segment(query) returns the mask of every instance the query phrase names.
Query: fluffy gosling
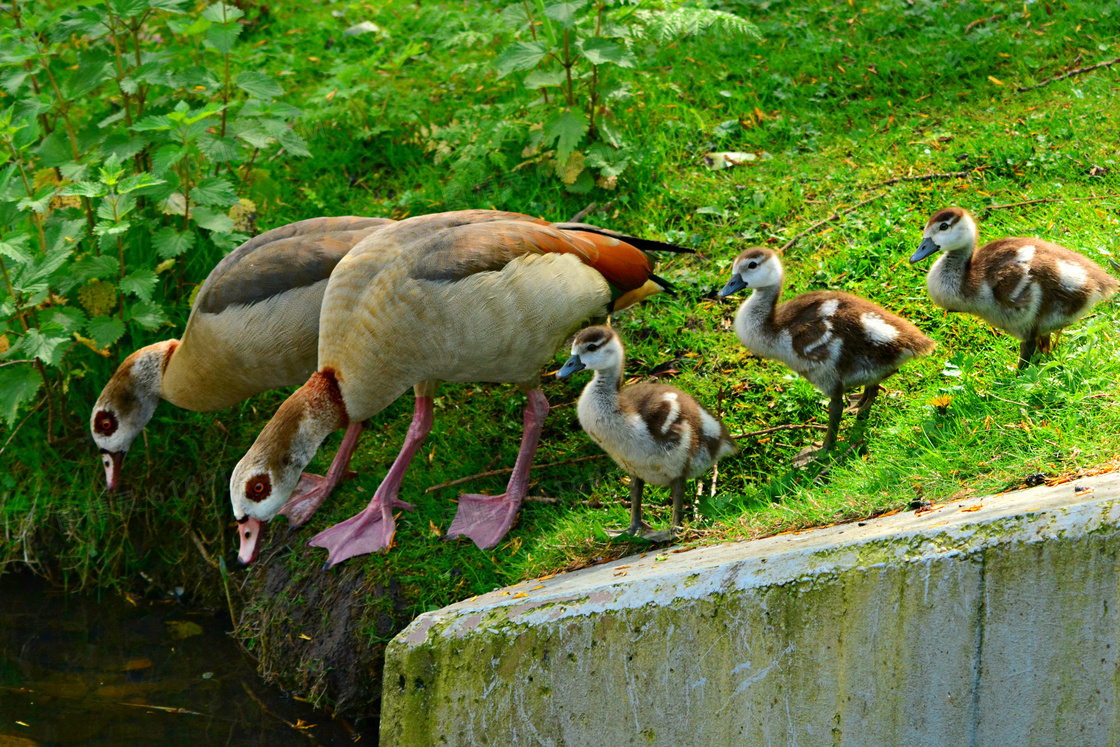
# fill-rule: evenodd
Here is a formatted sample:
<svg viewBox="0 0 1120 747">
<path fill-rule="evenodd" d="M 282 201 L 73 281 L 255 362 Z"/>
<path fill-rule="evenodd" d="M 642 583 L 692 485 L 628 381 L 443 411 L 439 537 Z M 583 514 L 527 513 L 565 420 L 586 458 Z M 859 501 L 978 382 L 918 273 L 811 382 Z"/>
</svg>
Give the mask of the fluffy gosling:
<svg viewBox="0 0 1120 747">
<path fill-rule="evenodd" d="M 866 418 L 883 380 L 894 374 L 906 361 L 928 355 L 936 344 L 909 322 L 865 299 L 839 292 L 821 291 L 802 294 L 778 305 L 785 273 L 778 255 L 770 249 L 757 247 L 744 250 L 733 263 L 731 279 L 719 293 L 722 298 L 748 287 L 754 291 L 737 312 L 734 328 L 743 345 L 755 355 L 780 361 L 805 378 L 830 398 L 828 430 L 820 452 L 826 452 L 834 445 L 844 408 L 844 392 L 849 389 L 863 385 L 863 392 L 855 407 L 858 419 Z M 815 455 L 811 448 L 802 452 L 799 461 Z"/>
<path fill-rule="evenodd" d="M 578 404 L 578 415 L 582 428 L 630 476 L 631 522 L 628 528 L 611 534 L 628 534 L 656 540 L 666 539 L 681 526 L 685 482 L 706 472 L 721 458 L 738 450 L 726 427 L 686 392 L 671 386 L 643 382 L 622 388 L 624 353 L 622 341 L 614 330 L 605 326 L 595 326 L 583 330 L 574 338 L 569 359 L 556 375 L 562 378 L 588 367 L 596 374 L 584 389 Z M 670 485 L 673 502 L 672 526 L 669 533 L 654 533 L 642 519 L 642 497 L 646 482 L 656 485 Z"/>
<path fill-rule="evenodd" d="M 1051 336 L 1084 316 L 1098 303 L 1113 297 L 1119 282 L 1091 260 L 1062 246 L 1037 239 L 1016 237 L 997 239 L 976 250 L 978 232 L 975 218 L 963 208 L 951 207 L 936 212 L 926 224 L 920 246 L 910 259 L 911 264 L 919 262 L 937 251 L 943 252 L 927 273 L 927 288 L 934 303 L 948 311 L 970 313 L 1020 340 L 1018 369 L 1025 369 L 1036 349 L 1047 354 L 1051 348 Z"/>
</svg>

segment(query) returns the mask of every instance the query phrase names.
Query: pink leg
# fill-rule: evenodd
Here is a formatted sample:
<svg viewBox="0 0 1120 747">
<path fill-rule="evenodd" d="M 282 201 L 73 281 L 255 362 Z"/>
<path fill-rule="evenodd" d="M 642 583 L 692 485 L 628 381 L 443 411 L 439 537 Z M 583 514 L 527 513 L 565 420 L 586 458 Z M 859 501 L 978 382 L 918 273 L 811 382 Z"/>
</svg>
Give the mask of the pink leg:
<svg viewBox="0 0 1120 747">
<path fill-rule="evenodd" d="M 450 538 L 465 536 L 473 540 L 479 548 L 485 550 L 495 547 L 509 530 L 527 493 L 531 466 L 538 445 L 543 423 L 549 411 L 547 400 L 539 388 L 528 393 L 528 401 L 524 415 L 524 433 L 519 453 L 506 492 L 497 496 L 470 494 L 460 496 L 456 516 L 445 537 Z"/>
<path fill-rule="evenodd" d="M 292 495 L 279 513 L 289 518 L 290 528 L 299 527 L 310 518 L 337 484 L 343 480 L 355 476 L 348 468 L 364 424 L 360 422 L 350 425 L 325 477 L 307 473 L 303 473 Z"/>
<path fill-rule="evenodd" d="M 401 451 L 366 508 L 356 515 L 318 534 L 310 541 L 311 545 L 328 549 L 327 568 L 354 556 L 386 549 L 391 545 L 395 530 L 395 521 L 392 514 L 393 509 L 400 508 L 410 510 L 415 507 L 397 498 L 401 482 L 409 464 L 430 431 L 433 423 L 433 397 L 417 395 L 413 419 Z"/>
</svg>

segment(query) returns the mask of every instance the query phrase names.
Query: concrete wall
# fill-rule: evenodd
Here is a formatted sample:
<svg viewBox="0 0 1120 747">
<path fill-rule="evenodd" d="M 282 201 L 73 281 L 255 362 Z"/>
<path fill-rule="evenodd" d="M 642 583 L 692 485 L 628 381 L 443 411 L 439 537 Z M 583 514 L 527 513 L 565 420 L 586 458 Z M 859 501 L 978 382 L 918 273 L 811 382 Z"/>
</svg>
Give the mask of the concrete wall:
<svg viewBox="0 0 1120 747">
<path fill-rule="evenodd" d="M 392 745 L 987 745 L 1103 745 L 1120 743 L 1118 656 L 1120 649 L 1120 476 L 1105 475 L 1059 486 L 958 502 L 918 516 L 910 512 L 866 522 L 682 552 L 652 553 L 549 579 L 521 584 L 420 616 L 389 645 L 384 681 L 381 743 Z"/>
</svg>

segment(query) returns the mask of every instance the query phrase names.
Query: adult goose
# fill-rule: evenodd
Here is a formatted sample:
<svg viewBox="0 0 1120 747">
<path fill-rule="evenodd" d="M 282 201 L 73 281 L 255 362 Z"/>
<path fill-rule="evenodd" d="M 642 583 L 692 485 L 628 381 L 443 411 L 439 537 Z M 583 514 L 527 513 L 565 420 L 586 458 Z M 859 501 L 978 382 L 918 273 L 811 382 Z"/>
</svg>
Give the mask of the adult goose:
<svg viewBox="0 0 1120 747">
<path fill-rule="evenodd" d="M 394 221 L 361 217 L 325 217 L 301 221 L 270 230 L 242 244 L 214 267 L 199 291 L 182 337 L 158 342 L 135 351 L 119 366 L 94 404 L 90 424 L 92 436 L 101 453 L 109 490 L 117 488 L 125 453 L 152 416 L 161 398 L 193 412 L 221 410 L 271 388 L 302 385 L 316 369 L 319 312 L 328 277 L 342 258 L 361 241 Z M 306 519 L 310 510 L 344 474 L 362 426 L 357 422 L 350 428 L 325 479 L 304 474 L 296 496 L 303 501 L 293 519 Z"/>
<path fill-rule="evenodd" d="M 528 488 L 529 471 L 549 404 L 539 388 L 539 372 L 566 337 L 591 318 L 604 316 L 667 288 L 653 273 L 645 250 L 683 250 L 660 242 L 638 239 L 584 224 L 555 224 L 520 214 L 483 210 L 470 210 L 414 217 L 384 228 L 341 261 L 328 283 L 321 320 L 318 371 L 284 403 L 236 467 L 230 481 L 232 508 L 240 526 L 241 562 L 251 562 L 259 547 L 262 523 L 271 520 L 288 499 L 303 468 L 329 433 L 378 413 L 410 387 L 426 387 L 402 450 L 364 511 L 314 537 L 310 544 L 328 549 L 328 567 L 352 556 L 389 548 L 395 531 L 392 509 L 409 506 L 397 498 L 403 473 L 432 426 L 432 396 L 437 381 L 515 383 L 528 392 L 522 443 L 506 492 L 500 496 L 462 495 L 448 537 L 467 536 L 483 549 L 494 547 L 513 523 Z M 394 259 L 377 273 L 371 259 L 388 249 Z"/>
<path fill-rule="evenodd" d="M 624 347 L 618 334 L 608 326 L 594 326 L 578 332 L 571 346 L 571 357 L 557 373 L 557 377 L 564 377 L 586 368 L 596 372 L 578 401 L 578 417 L 583 430 L 630 475 L 631 521 L 628 528 L 611 534 L 629 534 L 656 540 L 669 539 L 682 523 L 685 482 L 707 472 L 717 460 L 736 451 L 735 443 L 724 425 L 687 393 L 674 387 L 651 383 L 641 383 L 621 387 L 624 365 Z M 669 486 L 674 504 L 670 532 L 653 532 L 642 519 L 642 497 L 646 483 Z"/>
<path fill-rule="evenodd" d="M 1085 315 L 1098 303 L 1113 297 L 1119 282 L 1091 260 L 1062 246 L 1033 238 L 1012 237 L 994 240 L 977 250 L 978 231 L 975 219 L 968 211 L 956 206 L 937 211 L 925 225 L 922 242 L 909 261 L 916 263 L 939 251 L 943 252 L 927 274 L 927 288 L 934 303 L 948 311 L 971 313 L 1020 340 L 1018 369 L 1026 368 L 1036 349 L 1046 354 L 1051 348 L 1051 335 L 1072 324 Z"/>
<path fill-rule="evenodd" d="M 865 299 L 840 292 L 821 291 L 802 294 L 778 305 L 785 275 L 778 255 L 770 249 L 755 247 L 743 251 L 733 263 L 732 278 L 720 292 L 720 296 L 727 296 L 745 288 L 753 289 L 753 293 L 739 308 L 733 325 L 737 335 L 747 349 L 759 356 L 780 361 L 805 378 L 830 398 L 828 427 L 821 452 L 829 450 L 835 442 L 844 407 L 844 392 L 862 385 L 863 392 L 855 407 L 859 419 L 866 418 L 883 380 L 895 373 L 904 362 L 930 354 L 936 345 L 911 323 Z M 799 460 L 812 456 L 810 447 L 801 453 Z"/>
</svg>

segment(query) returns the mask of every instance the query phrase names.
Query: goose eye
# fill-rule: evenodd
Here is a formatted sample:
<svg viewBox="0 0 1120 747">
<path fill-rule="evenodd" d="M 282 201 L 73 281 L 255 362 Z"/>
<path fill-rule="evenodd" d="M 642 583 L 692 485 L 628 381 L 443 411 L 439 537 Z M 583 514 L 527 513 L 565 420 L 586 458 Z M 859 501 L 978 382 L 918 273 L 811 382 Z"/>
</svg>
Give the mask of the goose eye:
<svg viewBox="0 0 1120 747">
<path fill-rule="evenodd" d="M 117 421 L 115 415 L 109 412 L 103 411 L 95 417 L 94 427 L 98 434 L 108 436 L 113 434 L 117 428 Z"/>
<path fill-rule="evenodd" d="M 587 348 L 587 352 L 594 352 L 598 350 L 602 345 L 602 343 L 595 343 L 593 344 L 589 344 Z"/>
<path fill-rule="evenodd" d="M 949 224 L 945 223 L 941 223 L 938 229 L 943 231 L 948 229 L 949 228 Z"/>
<path fill-rule="evenodd" d="M 271 485 L 270 478 L 266 475 L 260 475 L 247 482 L 245 488 L 245 494 L 247 499 L 254 502 L 258 502 L 262 501 L 268 497 L 271 491 Z"/>
<path fill-rule="evenodd" d="M 757 262 L 753 261 L 748 264 L 748 269 L 755 269 L 757 266 Z"/>
</svg>

